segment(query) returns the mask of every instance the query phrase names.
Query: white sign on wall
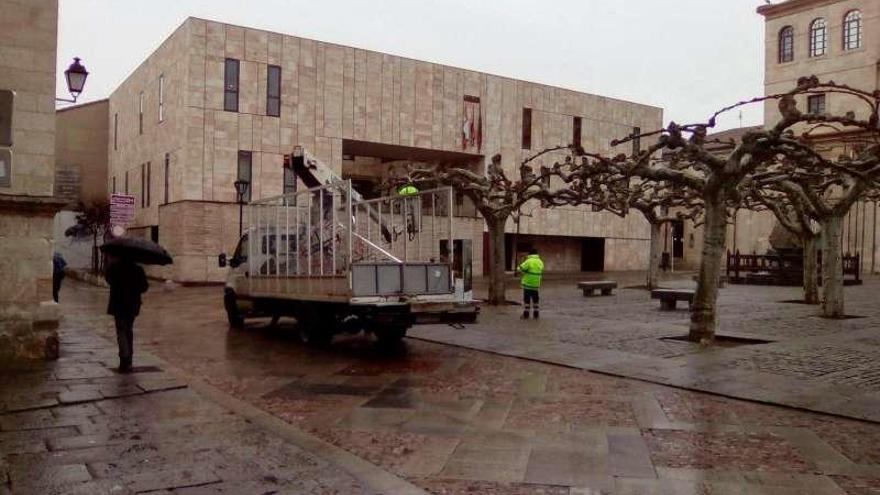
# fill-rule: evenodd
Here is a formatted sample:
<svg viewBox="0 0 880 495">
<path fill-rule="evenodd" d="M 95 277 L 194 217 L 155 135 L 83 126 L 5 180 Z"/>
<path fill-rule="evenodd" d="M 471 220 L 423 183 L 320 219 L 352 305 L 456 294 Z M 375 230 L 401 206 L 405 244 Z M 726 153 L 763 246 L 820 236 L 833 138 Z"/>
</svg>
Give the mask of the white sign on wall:
<svg viewBox="0 0 880 495">
<path fill-rule="evenodd" d="M 110 223 L 114 226 L 127 226 L 134 220 L 134 211 L 135 199 L 133 195 L 119 194 L 111 194 L 110 205 Z"/>
</svg>

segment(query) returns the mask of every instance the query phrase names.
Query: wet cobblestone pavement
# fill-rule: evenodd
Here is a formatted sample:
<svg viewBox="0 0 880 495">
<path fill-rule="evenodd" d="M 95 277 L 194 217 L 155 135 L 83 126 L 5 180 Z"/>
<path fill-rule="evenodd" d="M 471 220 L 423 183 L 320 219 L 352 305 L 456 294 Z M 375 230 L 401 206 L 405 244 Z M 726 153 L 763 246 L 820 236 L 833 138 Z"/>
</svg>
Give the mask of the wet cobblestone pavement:
<svg viewBox="0 0 880 495">
<path fill-rule="evenodd" d="M 264 321 L 252 323 L 243 331 L 229 331 L 225 323 L 220 288 L 179 288 L 173 291 L 151 290 L 136 326 L 136 365 L 141 365 L 138 352 L 146 349 L 196 377 L 303 430 L 398 475 L 431 493 L 548 494 L 880 494 L 880 425 L 790 409 L 742 401 L 505 356 L 410 339 L 393 351 L 382 351 L 361 336 L 340 338 L 329 349 L 311 349 L 295 341 L 293 321 L 284 321 L 274 329 Z M 72 284 L 61 294 L 67 311 L 93 320 L 97 332 L 111 337 L 111 323 L 99 315 L 106 298 L 103 290 Z M 503 331 L 529 331 L 526 326 L 509 324 Z M 554 318 L 540 321 L 540 331 L 548 332 Z M 496 344 L 500 347 L 512 343 L 501 332 Z M 477 334 L 494 319 L 489 317 L 472 331 Z M 582 348 L 567 346 L 573 355 Z"/>
</svg>

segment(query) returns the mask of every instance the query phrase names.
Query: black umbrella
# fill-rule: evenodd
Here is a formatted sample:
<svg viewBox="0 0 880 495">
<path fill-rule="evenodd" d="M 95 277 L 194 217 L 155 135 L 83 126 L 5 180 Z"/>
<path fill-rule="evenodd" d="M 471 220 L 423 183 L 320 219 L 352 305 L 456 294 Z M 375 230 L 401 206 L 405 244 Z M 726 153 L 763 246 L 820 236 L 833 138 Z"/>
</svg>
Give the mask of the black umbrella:
<svg viewBox="0 0 880 495">
<path fill-rule="evenodd" d="M 144 264 L 163 265 L 172 264 L 173 260 L 170 254 L 161 245 L 146 239 L 135 237 L 118 237 L 108 241 L 101 246 L 101 250 L 108 254 L 129 259 L 136 262 Z"/>
</svg>

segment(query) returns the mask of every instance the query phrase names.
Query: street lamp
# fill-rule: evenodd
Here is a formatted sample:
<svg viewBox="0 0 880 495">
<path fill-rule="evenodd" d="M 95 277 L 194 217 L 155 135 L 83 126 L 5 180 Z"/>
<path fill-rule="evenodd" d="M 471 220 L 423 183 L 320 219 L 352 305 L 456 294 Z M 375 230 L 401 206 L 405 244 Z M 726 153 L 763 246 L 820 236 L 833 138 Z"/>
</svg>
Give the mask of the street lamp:
<svg viewBox="0 0 880 495">
<path fill-rule="evenodd" d="M 237 195 L 237 201 L 239 205 L 239 239 L 242 235 L 243 215 L 243 208 L 245 195 L 247 194 L 250 182 L 245 180 L 236 180 L 234 183 L 235 190 Z"/>
<path fill-rule="evenodd" d="M 74 56 L 74 61 L 64 73 L 67 83 L 68 89 L 73 99 L 56 98 L 56 101 L 61 101 L 71 103 L 76 103 L 77 98 L 83 90 L 86 79 L 89 73 L 86 69 L 80 62 L 80 58 Z"/>
</svg>

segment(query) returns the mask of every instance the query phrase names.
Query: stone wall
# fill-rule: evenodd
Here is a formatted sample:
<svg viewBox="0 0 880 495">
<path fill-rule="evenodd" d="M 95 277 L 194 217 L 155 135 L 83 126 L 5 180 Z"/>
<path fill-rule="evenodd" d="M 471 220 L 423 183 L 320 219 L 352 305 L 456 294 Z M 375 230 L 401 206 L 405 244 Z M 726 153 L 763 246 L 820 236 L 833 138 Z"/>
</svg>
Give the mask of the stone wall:
<svg viewBox="0 0 880 495">
<path fill-rule="evenodd" d="M 10 187 L 0 187 L 0 273 L 4 277 L 0 289 L 0 361 L 12 358 L 26 358 L 57 357 L 58 343 L 54 328 L 57 324 L 57 306 L 52 300 L 52 218 L 62 204 L 53 199 L 55 119 L 54 103 L 58 6 L 56 0 L 0 0 L 0 88 L 15 91 L 12 122 L 13 158 Z"/>
<path fill-rule="evenodd" d="M 56 172 L 56 196 L 76 202 L 81 201 L 85 203 L 108 200 L 107 181 L 108 143 L 109 129 L 108 100 L 98 101 L 61 109 L 56 112 L 56 138 L 55 142 Z M 62 184 L 65 179 L 71 182 L 69 188 Z"/>
</svg>

